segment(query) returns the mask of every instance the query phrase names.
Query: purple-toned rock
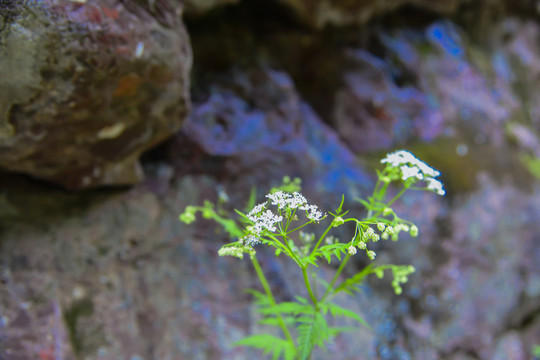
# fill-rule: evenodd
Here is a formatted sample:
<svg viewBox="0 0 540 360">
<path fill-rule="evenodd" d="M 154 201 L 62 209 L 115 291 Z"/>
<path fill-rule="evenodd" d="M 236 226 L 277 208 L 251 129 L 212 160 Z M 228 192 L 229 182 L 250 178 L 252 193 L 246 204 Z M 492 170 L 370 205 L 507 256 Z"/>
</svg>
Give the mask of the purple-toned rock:
<svg viewBox="0 0 540 360">
<path fill-rule="evenodd" d="M 16 1 L 1 5 L 6 14 L 0 38 L 0 167 L 10 171 L 20 172 L 74 189 L 107 185 L 135 184 L 142 176 L 138 164 L 138 156 L 179 129 L 189 109 L 188 75 L 191 65 L 191 52 L 188 38 L 181 20 L 181 7 L 165 0 L 155 2 L 147 6 L 135 1 L 119 2 L 114 0 L 82 1 L 49 0 L 37 2 Z"/>
<path fill-rule="evenodd" d="M 301 100 L 290 77 L 285 72 L 267 69 L 253 69 L 244 71 L 235 71 L 225 76 L 227 80 L 214 83 L 203 101 L 194 101 L 193 111 L 182 130 L 184 134 L 197 143 L 207 154 L 229 158 L 226 165 L 229 173 L 242 174 L 257 179 L 258 184 L 268 183 L 269 177 L 276 179 L 284 175 L 301 176 L 307 186 L 314 186 L 319 189 L 339 193 L 358 192 L 365 188 L 370 181 L 358 164 L 354 156 L 341 142 L 331 128 L 324 124 L 310 107 Z"/>
<path fill-rule="evenodd" d="M 334 105 L 333 122 L 341 136 L 352 150 L 359 152 L 380 149 L 389 149 L 412 138 L 429 141 L 440 135 L 443 129 L 443 118 L 441 112 L 430 99 L 429 95 L 424 92 L 416 86 L 398 86 L 392 77 L 389 65 L 382 60 L 362 50 L 351 51 L 351 60 L 357 65 L 343 75 L 345 85 L 337 92 Z"/>
</svg>

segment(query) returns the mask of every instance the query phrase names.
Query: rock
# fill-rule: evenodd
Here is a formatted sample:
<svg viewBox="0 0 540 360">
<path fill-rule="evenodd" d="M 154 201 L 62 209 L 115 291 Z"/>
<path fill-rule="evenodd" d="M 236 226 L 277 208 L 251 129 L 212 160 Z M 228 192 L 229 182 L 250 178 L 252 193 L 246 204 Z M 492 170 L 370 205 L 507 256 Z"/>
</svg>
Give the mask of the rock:
<svg viewBox="0 0 540 360">
<path fill-rule="evenodd" d="M 240 0 L 185 0 L 185 10 L 187 16 L 194 15 L 200 15 L 204 13 L 224 5 L 237 4 Z"/>
<path fill-rule="evenodd" d="M 223 76 L 212 85 L 208 94 L 199 96 L 205 101 L 194 101 L 193 111 L 182 130 L 183 134 L 195 142 L 208 154 L 230 159 L 224 163 L 228 173 L 240 174 L 257 180 L 257 184 L 268 184 L 269 180 L 278 179 L 283 175 L 302 176 L 305 186 L 316 188 L 320 191 L 359 194 L 371 181 L 357 163 L 353 155 L 340 141 L 336 135 L 299 96 L 291 79 L 286 73 L 277 70 L 252 68 L 244 71 L 232 71 Z M 176 149 L 183 147 L 181 142 Z"/>
<path fill-rule="evenodd" d="M 292 9 L 302 21 L 317 28 L 321 28 L 327 25 L 340 26 L 361 25 L 365 24 L 375 16 L 382 15 L 398 9 L 405 5 L 412 5 L 442 14 L 449 15 L 455 13 L 460 5 L 467 2 L 467 0 L 454 0 L 450 1 L 440 0 L 403 0 L 381 1 L 374 0 L 364 1 L 334 0 L 279 0 Z"/>
<path fill-rule="evenodd" d="M 515 332 L 510 332 L 500 339 L 496 346 L 494 355 L 492 356 L 492 360 L 504 360 L 508 359 L 517 360 L 523 360 L 527 359 L 526 353 L 523 346 L 519 333 Z"/>
<path fill-rule="evenodd" d="M 178 131 L 189 108 L 188 75 L 191 65 L 191 52 L 188 39 L 180 17 L 181 7 L 165 1 L 154 2 L 153 8 L 132 2 L 124 3 L 112 0 L 101 0 L 94 2 L 49 0 L 40 2 L 9 1 L 9 16 L 5 17 L 0 38 L 0 167 L 10 171 L 20 172 L 73 189 L 110 185 L 132 184 L 141 180 L 142 175 L 138 163 L 138 155 Z"/>
</svg>

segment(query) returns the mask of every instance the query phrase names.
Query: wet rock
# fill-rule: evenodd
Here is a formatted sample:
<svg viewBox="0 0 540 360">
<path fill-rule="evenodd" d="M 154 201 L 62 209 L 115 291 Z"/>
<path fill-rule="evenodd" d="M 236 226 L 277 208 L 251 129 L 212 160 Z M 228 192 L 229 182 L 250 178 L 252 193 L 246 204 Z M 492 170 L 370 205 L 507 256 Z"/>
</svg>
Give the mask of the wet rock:
<svg viewBox="0 0 540 360">
<path fill-rule="evenodd" d="M 336 193 L 353 193 L 357 194 L 367 187 L 370 180 L 356 162 L 352 153 L 343 145 L 332 131 L 299 96 L 291 79 L 285 72 L 273 70 L 252 68 L 245 71 L 237 70 L 223 76 L 224 80 L 217 80 L 206 95 L 200 95 L 205 101 L 194 101 L 193 112 L 181 131 L 188 137 L 193 140 L 208 154 L 225 158 L 225 165 L 228 173 L 243 174 L 248 178 L 257 179 L 258 184 L 268 183 L 269 177 L 277 179 L 284 175 L 303 177 L 305 186 Z"/>
<path fill-rule="evenodd" d="M 138 156 L 145 150 L 155 145 L 178 130 L 189 108 L 188 75 L 191 64 L 190 46 L 180 17 L 181 7 L 165 1 L 154 2 L 152 7 L 139 5 L 135 2 L 120 3 L 112 0 L 101 0 L 97 2 L 51 1 L 36 2 L 11 2 L 10 15 L 5 17 L 0 39 L 0 166 L 9 171 L 20 172 L 74 189 L 108 185 L 134 184 L 143 176 L 138 164 Z"/>
<path fill-rule="evenodd" d="M 499 341 L 496 346 L 494 356 L 493 354 L 492 360 L 501 360 L 508 359 L 523 360 L 528 358 L 522 344 L 519 334 L 515 332 L 510 332 L 501 339 Z"/>
<path fill-rule="evenodd" d="M 402 144 L 411 139 L 432 140 L 442 133 L 444 129 L 444 123 L 442 114 L 428 94 L 414 85 L 398 86 L 393 78 L 389 65 L 382 60 L 362 50 L 351 52 L 350 56 L 356 63 L 351 70 L 343 74 L 345 86 L 337 91 L 332 118 L 338 132 L 352 150 L 358 153 L 366 151 L 381 149 L 388 149 Z"/>
</svg>

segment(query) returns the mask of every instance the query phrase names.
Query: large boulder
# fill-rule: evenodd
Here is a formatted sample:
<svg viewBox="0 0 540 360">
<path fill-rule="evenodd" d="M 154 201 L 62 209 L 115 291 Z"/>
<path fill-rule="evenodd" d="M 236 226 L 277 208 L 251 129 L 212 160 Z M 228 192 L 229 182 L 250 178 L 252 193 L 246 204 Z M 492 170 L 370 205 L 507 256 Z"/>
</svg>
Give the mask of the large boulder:
<svg viewBox="0 0 540 360">
<path fill-rule="evenodd" d="M 25 173 L 73 189 L 107 185 L 133 184 L 142 178 L 137 156 L 179 129 L 189 109 L 189 88 L 188 75 L 191 65 L 191 51 L 187 35 L 181 20 L 181 6 L 165 0 L 154 2 L 152 6 L 133 1 L 121 2 L 115 0 L 81 1 L 48 0 L 38 2 L 2 1 L 3 20 L 0 36 L 0 167 L 10 171 Z"/>
</svg>

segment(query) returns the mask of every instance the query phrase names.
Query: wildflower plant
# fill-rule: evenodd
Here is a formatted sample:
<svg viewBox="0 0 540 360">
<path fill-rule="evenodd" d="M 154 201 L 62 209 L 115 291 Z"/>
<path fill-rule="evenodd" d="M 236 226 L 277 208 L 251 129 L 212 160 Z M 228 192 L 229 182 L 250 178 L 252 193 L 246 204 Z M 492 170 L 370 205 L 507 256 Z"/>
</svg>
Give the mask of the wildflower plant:
<svg viewBox="0 0 540 360">
<path fill-rule="evenodd" d="M 323 347 L 337 335 L 355 328 L 334 326 L 328 323 L 329 317 L 348 317 L 363 325 L 369 326 L 358 314 L 335 303 L 333 299 L 341 292 L 352 296 L 370 273 L 382 278 L 387 270 L 393 275 L 392 286 L 397 295 L 402 294 L 402 286 L 416 269 L 410 265 L 370 264 L 361 271 L 347 278 L 342 278 L 344 269 L 352 256 L 364 256 L 373 262 L 377 254 L 370 248 L 372 243 L 389 239 L 397 241 L 401 233 L 408 233 L 413 237 L 418 235 L 420 229 L 411 222 L 399 217 L 391 206 L 408 190 L 422 190 L 431 191 L 441 195 L 445 194 L 442 183 L 437 179 L 439 172 L 418 159 L 409 152 L 401 150 L 387 155 L 381 162 L 385 167 L 377 173 L 377 181 L 372 194 L 366 199 L 357 199 L 367 210 L 362 218 L 353 217 L 343 208 L 344 198 L 335 210 L 326 212 L 308 201 L 300 192 L 300 183 L 298 179 L 292 181 L 286 177 L 283 186 L 272 189 L 263 202 L 255 204 L 255 193 L 252 192 L 246 214 L 237 210 L 235 219 L 210 202 L 205 202 L 204 206 L 188 206 L 180 216 L 180 220 L 188 224 L 196 220 L 196 212 L 221 224 L 234 241 L 223 245 L 217 253 L 221 256 L 232 256 L 242 259 L 246 256 L 250 259 L 264 291 L 251 290 L 262 319 L 262 324 L 279 328 L 281 336 L 266 334 L 255 334 L 238 341 L 236 345 L 258 348 L 272 354 L 272 359 L 301 360 L 309 359 L 315 347 Z M 257 258 L 257 249 L 264 246 L 273 248 L 276 256 L 285 256 L 296 264 L 305 284 L 305 292 L 296 294 L 294 301 L 277 302 Z M 338 265 L 330 281 L 323 280 L 317 273 L 320 261 L 325 261 L 329 264 L 337 261 Z M 350 228 L 350 237 L 343 241 L 330 234 L 333 230 L 341 226 Z M 400 185 L 401 189 L 388 200 L 388 188 L 392 183 Z M 323 226 L 318 236 L 307 230 L 315 226 Z"/>
</svg>

